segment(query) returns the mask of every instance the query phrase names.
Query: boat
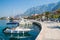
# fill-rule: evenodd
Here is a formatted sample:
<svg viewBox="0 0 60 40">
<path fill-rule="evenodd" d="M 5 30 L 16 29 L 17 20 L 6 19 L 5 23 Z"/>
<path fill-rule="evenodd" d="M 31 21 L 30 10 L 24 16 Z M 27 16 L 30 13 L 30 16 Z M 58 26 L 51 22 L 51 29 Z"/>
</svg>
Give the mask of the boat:
<svg viewBox="0 0 60 40">
<path fill-rule="evenodd" d="M 32 24 L 32 22 L 26 19 L 22 18 L 21 19 L 19 23 L 20 24 L 25 24 L 23 25 L 28 24 Z"/>
<path fill-rule="evenodd" d="M 23 28 L 17 27 L 15 28 L 6 28 L 4 29 L 4 33 L 20 33 L 23 32 L 21 33 L 26 32 L 33 30 L 34 29 L 27 28 Z"/>
<path fill-rule="evenodd" d="M 17 22 L 12 21 L 5 24 L 9 25 L 8 26 L 8 27 L 4 29 L 4 33 L 20 33 L 23 32 L 21 33 L 27 32 L 32 30 L 34 30 L 28 27 L 30 23 L 31 24 L 33 23 L 24 19 L 22 19 L 19 23 Z M 25 28 L 25 24 L 27 24 L 26 26 Z"/>
<path fill-rule="evenodd" d="M 12 28 L 10 27 L 15 27 L 19 26 L 19 23 L 17 22 L 9 22 L 5 24 L 8 26 L 6 27 Z"/>
</svg>

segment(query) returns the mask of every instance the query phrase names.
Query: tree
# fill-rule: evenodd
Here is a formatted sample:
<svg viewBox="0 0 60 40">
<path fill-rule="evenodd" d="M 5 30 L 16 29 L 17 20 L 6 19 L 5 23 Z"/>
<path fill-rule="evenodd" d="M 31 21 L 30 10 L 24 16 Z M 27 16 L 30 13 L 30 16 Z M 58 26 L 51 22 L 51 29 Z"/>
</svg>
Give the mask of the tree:
<svg viewBox="0 0 60 40">
<path fill-rule="evenodd" d="M 11 23 L 13 20 L 13 18 L 11 16 L 9 20 L 10 20 Z"/>
<path fill-rule="evenodd" d="M 45 12 L 45 17 L 48 19 L 50 16 L 50 12 Z"/>
</svg>

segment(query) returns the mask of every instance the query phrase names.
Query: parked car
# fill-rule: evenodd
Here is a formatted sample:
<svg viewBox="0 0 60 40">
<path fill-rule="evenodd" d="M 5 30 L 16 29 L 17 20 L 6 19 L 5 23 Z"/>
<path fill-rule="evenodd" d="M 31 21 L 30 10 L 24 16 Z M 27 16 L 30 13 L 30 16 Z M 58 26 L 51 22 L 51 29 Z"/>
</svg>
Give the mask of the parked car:
<svg viewBox="0 0 60 40">
<path fill-rule="evenodd" d="M 54 22 L 60 22 L 60 18 L 58 18 L 54 20 L 56 21 Z"/>
<path fill-rule="evenodd" d="M 54 21 L 56 20 L 54 18 L 50 18 L 47 20 Z"/>
<path fill-rule="evenodd" d="M 58 18 L 59 23 L 60 22 L 60 18 Z"/>
</svg>

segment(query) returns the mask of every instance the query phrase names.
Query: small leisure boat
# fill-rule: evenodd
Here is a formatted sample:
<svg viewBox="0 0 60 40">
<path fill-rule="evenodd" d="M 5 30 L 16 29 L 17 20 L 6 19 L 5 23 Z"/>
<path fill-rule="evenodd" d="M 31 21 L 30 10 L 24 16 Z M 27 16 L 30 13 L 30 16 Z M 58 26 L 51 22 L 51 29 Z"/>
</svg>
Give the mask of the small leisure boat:
<svg viewBox="0 0 60 40">
<path fill-rule="evenodd" d="M 27 28 L 23 28 L 18 27 L 14 28 L 6 28 L 4 29 L 4 33 L 16 33 L 27 32 L 32 30 L 34 29 Z"/>
<path fill-rule="evenodd" d="M 7 23 L 7 25 L 8 27 L 4 29 L 4 32 L 7 33 L 16 33 L 27 32 L 33 30 L 31 28 L 27 27 L 29 25 L 24 26 L 26 25 L 21 25 L 24 24 L 32 24 L 32 22 L 22 19 L 20 22 L 16 22 L 12 21 Z"/>
<path fill-rule="evenodd" d="M 5 24 L 7 25 L 7 27 L 11 28 L 19 26 L 19 23 L 17 22 L 9 22 Z"/>
</svg>

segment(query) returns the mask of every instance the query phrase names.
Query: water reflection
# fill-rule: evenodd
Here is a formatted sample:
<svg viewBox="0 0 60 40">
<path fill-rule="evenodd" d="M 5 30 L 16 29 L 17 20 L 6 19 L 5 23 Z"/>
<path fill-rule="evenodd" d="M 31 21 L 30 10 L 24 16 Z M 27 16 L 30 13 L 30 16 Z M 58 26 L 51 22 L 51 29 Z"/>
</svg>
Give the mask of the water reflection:
<svg viewBox="0 0 60 40">
<path fill-rule="evenodd" d="M 24 32 L 23 34 L 23 32 L 10 34 L 8 33 L 9 34 L 5 33 L 4 32 L 5 36 L 6 36 L 10 39 L 8 40 L 35 40 L 35 39 L 39 33 L 40 31 L 41 30 L 37 27 L 38 26 L 34 24 L 29 26 L 32 26 L 30 28 L 34 30 L 28 32 Z"/>
<path fill-rule="evenodd" d="M 11 34 L 6 34 L 4 35 L 11 39 L 8 40 L 20 40 L 23 39 L 21 40 L 26 39 L 28 40 L 29 37 L 29 39 L 30 40 L 30 38 L 34 37 L 33 36 L 27 32 L 25 32 L 23 36 L 23 33 L 15 34 L 17 33 Z"/>
</svg>

